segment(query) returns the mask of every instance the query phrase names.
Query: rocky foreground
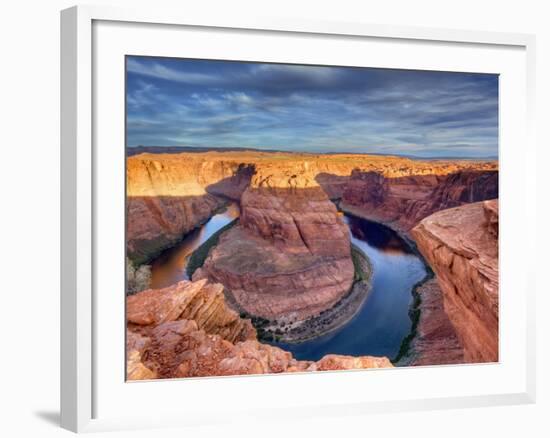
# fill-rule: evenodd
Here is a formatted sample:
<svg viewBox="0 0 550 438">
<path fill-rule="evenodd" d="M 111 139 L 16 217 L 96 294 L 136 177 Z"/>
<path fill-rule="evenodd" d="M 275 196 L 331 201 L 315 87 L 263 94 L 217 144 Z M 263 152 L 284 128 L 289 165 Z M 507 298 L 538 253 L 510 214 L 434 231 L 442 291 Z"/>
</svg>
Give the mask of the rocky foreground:
<svg viewBox="0 0 550 438">
<path fill-rule="evenodd" d="M 292 354 L 276 347 L 260 343 L 256 339 L 256 332 L 249 320 L 240 318 L 237 313 L 226 306 L 223 293 L 223 286 L 202 280 L 194 282 L 183 281 L 164 289 L 148 290 L 127 297 L 127 380 L 136 380 L 167 378 L 217 376 L 293 372 L 340 370 L 392 367 L 391 361 L 384 357 L 327 355 L 317 362 L 299 361 L 293 358 Z"/>
</svg>

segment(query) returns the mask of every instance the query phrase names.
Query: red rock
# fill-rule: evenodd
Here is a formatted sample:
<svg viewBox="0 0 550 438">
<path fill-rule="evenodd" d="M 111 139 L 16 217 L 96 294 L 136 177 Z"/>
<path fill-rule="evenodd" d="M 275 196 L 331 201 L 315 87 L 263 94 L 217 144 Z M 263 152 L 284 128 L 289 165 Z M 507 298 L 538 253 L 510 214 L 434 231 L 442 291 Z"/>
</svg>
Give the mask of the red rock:
<svg viewBox="0 0 550 438">
<path fill-rule="evenodd" d="M 214 213 L 224 205 L 224 201 L 209 194 L 205 194 L 197 196 L 127 196 L 127 255 L 137 265 L 147 262 L 153 257 L 176 243 L 186 234 L 209 219 Z"/>
<path fill-rule="evenodd" d="M 127 297 L 126 316 L 129 324 L 139 326 L 155 326 L 167 322 L 192 319 L 200 329 L 204 329 L 211 333 L 219 335 L 223 338 L 232 341 L 236 341 L 256 338 L 256 332 L 249 320 L 240 318 L 235 311 L 226 306 L 223 293 L 223 287 L 218 284 L 207 284 L 206 279 L 195 282 L 183 281 L 163 289 L 150 289 Z"/>
<path fill-rule="evenodd" d="M 141 374 L 133 373 L 132 376 L 148 378 L 153 375 L 163 378 L 170 378 L 266 374 L 289 372 L 324 371 L 392 367 L 391 361 L 384 357 L 379 358 L 367 356 L 359 357 L 328 355 L 317 362 L 295 360 L 290 353 L 276 347 L 250 340 L 233 344 L 217 335 L 210 334 L 198 329 L 195 321 L 180 320 L 163 323 L 150 331 L 151 341 L 146 349 L 138 366 L 140 370 L 149 370 Z M 129 358 L 129 366 L 134 364 L 134 357 L 132 354 Z"/>
<path fill-rule="evenodd" d="M 228 311 L 220 291 L 222 286 L 201 282 L 181 282 L 176 287 L 141 292 L 126 299 L 129 311 L 127 341 L 127 379 L 132 380 L 163 378 L 216 376 L 353 369 L 388 367 L 392 366 L 388 359 L 367 356 L 356 358 L 345 356 L 329 355 L 317 362 L 299 361 L 293 358 L 292 354 L 276 347 L 258 342 L 251 332 L 241 331 L 241 336 L 230 335 L 223 329 L 229 325 L 248 328 L 250 322 L 237 316 L 233 319 L 234 314 Z M 152 308 L 151 312 L 145 311 L 142 307 Z M 182 301 L 187 303 L 180 312 Z M 211 303 L 218 303 L 222 303 L 213 307 Z"/>
<path fill-rule="evenodd" d="M 463 169 L 497 169 L 497 162 L 447 161 L 422 161 L 396 157 L 345 154 L 323 155 L 243 151 L 211 152 L 197 153 L 142 153 L 127 158 L 127 226 L 128 256 L 138 265 L 146 262 L 163 250 L 173 245 L 187 233 L 208 219 L 224 202 L 218 195 L 238 200 L 248 186 L 257 187 L 263 186 L 250 181 L 254 178 L 273 187 L 292 187 L 292 176 L 299 173 L 301 181 L 307 181 L 307 187 L 320 187 L 333 199 L 341 197 L 352 170 L 356 169 L 362 172 L 375 171 L 392 178 L 414 175 L 443 175 Z"/>
<path fill-rule="evenodd" d="M 498 213 L 497 200 L 469 204 L 438 212 L 428 217 L 412 230 L 412 235 L 417 243 L 419 249 L 435 272 L 443 293 L 445 310 L 464 348 L 465 361 L 469 363 L 476 362 L 498 362 L 498 240 L 495 232 Z"/>
<path fill-rule="evenodd" d="M 398 230 L 406 233 L 422 219 L 437 211 L 454 207 L 465 204 L 494 198 L 498 198 L 498 171 L 484 171 L 462 170 L 448 175 L 420 175 L 401 177 L 385 177 L 377 172 L 353 172 L 350 180 L 343 194 L 342 203 L 343 208 L 361 216 L 380 222 L 385 223 Z"/>
<path fill-rule="evenodd" d="M 325 356 L 317 362 L 311 365 L 307 370 L 314 371 L 347 370 L 356 369 L 379 368 L 389 368 L 393 366 L 387 357 L 382 357 L 362 356 L 358 357 L 330 354 Z"/>
<path fill-rule="evenodd" d="M 251 186 L 242 195 L 240 225 L 224 233 L 200 270 L 194 274 L 194 279 L 206 278 L 224 285 L 237 307 L 252 315 L 272 319 L 284 317 L 290 320 L 303 320 L 331 307 L 350 291 L 353 281 L 354 269 L 351 257 L 349 231 L 338 214 L 335 206 L 318 185 L 308 169 L 283 169 L 263 169 L 255 174 Z"/>
<path fill-rule="evenodd" d="M 127 363 L 126 378 L 129 380 L 143 380 L 156 379 L 158 376 L 156 372 L 145 366 L 142 362 L 142 353 L 150 344 L 150 338 L 142 336 L 140 334 L 127 330 L 126 350 L 127 352 Z"/>
<path fill-rule="evenodd" d="M 241 201 L 241 212 L 240 224 L 279 248 L 283 251 L 308 255 L 315 255 L 341 257 L 348 257 L 350 253 L 349 231 L 337 213 L 336 208 L 319 186 L 314 188 L 291 189 L 249 188 L 243 195 Z"/>
<path fill-rule="evenodd" d="M 194 283 L 183 281 L 164 289 L 150 289 L 128 297 L 126 301 L 126 315 L 128 322 L 140 325 L 160 324 L 167 321 L 173 321 L 179 318 L 185 308 L 189 305 L 196 295 L 206 284 L 206 280 Z"/>
<path fill-rule="evenodd" d="M 433 278 L 424 283 L 417 289 L 420 299 L 419 309 L 420 313 L 415 336 L 410 345 L 408 355 L 403 361 L 403 365 L 417 366 L 422 365 L 436 365 L 465 363 L 464 351 L 454 328 L 445 312 L 442 292 L 437 280 Z"/>
</svg>

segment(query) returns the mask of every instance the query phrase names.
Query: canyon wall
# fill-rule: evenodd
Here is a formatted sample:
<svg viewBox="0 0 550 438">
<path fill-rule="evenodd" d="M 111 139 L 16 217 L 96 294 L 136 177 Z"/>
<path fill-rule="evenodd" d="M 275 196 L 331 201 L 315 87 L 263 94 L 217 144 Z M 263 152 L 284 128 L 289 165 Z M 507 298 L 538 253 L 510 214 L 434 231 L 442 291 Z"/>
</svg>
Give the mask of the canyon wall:
<svg viewBox="0 0 550 438">
<path fill-rule="evenodd" d="M 436 175 L 444 175 L 464 169 L 474 168 L 480 170 L 496 169 L 496 162 L 440 161 L 420 161 L 397 157 L 344 154 L 325 155 L 263 152 L 255 151 L 238 151 L 209 152 L 158 153 L 143 153 L 127 157 L 127 225 L 128 257 L 137 265 L 147 261 L 168 247 L 172 246 L 186 234 L 212 216 L 224 203 L 225 198 L 238 200 L 250 185 L 253 177 L 260 174 L 273 181 L 282 175 L 281 168 L 289 171 L 283 176 L 290 179 L 297 168 L 310 182 L 312 187 L 321 187 L 331 200 L 343 197 L 351 178 L 351 187 L 348 192 L 347 201 L 351 204 L 361 196 L 362 187 L 353 181 L 352 173 L 375 171 L 389 178 L 429 175 L 428 180 L 433 180 Z M 285 187 L 292 187 L 293 182 L 287 179 Z"/>
<path fill-rule="evenodd" d="M 226 203 L 221 196 L 238 200 L 244 190 L 248 186 L 253 168 L 232 161 L 214 160 L 206 160 L 199 154 L 187 154 L 184 158 L 177 155 L 163 154 L 158 155 L 145 154 L 127 158 L 127 255 L 137 265 L 147 261 L 165 249 L 172 246 L 187 233 L 207 220 Z"/>
<path fill-rule="evenodd" d="M 464 350 L 464 358 L 466 362 L 498 362 L 498 199 L 482 202 L 467 204 L 438 212 L 424 219 L 412 230 L 412 234 L 421 252 L 437 275 L 437 279 L 442 290 L 445 311 L 454 327 Z"/>
<path fill-rule="evenodd" d="M 256 334 L 249 320 L 243 319 L 225 305 L 221 285 L 209 283 L 204 280 L 196 282 L 184 281 L 164 289 L 143 291 L 127 298 L 128 319 L 127 332 L 127 380 L 137 380 L 163 378 L 216 376 L 355 369 L 393 367 L 387 357 L 354 357 L 335 355 L 328 355 L 316 362 L 295 360 L 291 353 L 276 347 L 259 343 L 256 339 Z"/>
<path fill-rule="evenodd" d="M 213 214 L 223 206 L 225 202 L 221 199 L 209 194 L 194 196 L 171 197 L 165 196 L 127 197 L 127 239 L 127 256 L 137 266 L 150 260 L 164 250 L 174 245 L 186 234 L 209 219 Z"/>
<path fill-rule="evenodd" d="M 376 172 L 368 172 L 354 171 L 343 193 L 342 200 L 342 208 L 351 212 L 375 221 L 385 223 L 400 231 L 407 233 L 422 219 L 437 211 L 454 207 L 468 203 L 497 198 L 498 194 L 498 171 L 488 170 L 462 170 L 444 175 L 418 175 L 399 177 L 388 177 Z"/>
</svg>

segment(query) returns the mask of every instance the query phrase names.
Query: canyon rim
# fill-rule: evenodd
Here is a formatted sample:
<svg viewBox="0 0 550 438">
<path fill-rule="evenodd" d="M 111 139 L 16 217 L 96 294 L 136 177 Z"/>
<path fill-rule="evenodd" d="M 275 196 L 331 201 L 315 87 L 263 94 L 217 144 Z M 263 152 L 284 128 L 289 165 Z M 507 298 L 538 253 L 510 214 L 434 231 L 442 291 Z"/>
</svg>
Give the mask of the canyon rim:
<svg viewBox="0 0 550 438">
<path fill-rule="evenodd" d="M 220 376 L 499 362 L 498 241 L 499 229 L 498 76 L 481 74 L 126 56 L 126 304 L 126 380 Z"/>
</svg>

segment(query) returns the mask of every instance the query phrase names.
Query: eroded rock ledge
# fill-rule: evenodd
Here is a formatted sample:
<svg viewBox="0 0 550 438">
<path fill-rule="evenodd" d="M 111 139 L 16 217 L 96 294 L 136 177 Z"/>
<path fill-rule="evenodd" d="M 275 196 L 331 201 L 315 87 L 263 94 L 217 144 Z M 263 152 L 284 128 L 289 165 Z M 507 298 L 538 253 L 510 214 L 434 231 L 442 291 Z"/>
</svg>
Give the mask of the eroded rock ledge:
<svg viewBox="0 0 550 438">
<path fill-rule="evenodd" d="M 127 379 L 132 380 L 184 377 L 218 376 L 291 372 L 337 370 L 393 367 L 388 358 L 367 356 L 355 357 L 336 355 L 328 355 L 316 362 L 298 361 L 288 352 L 276 347 L 260 343 L 256 339 L 256 333 L 249 320 L 240 318 L 238 314 L 225 305 L 221 285 L 202 280 L 195 282 L 184 281 L 164 289 L 143 291 L 127 298 Z"/>
<path fill-rule="evenodd" d="M 426 218 L 412 230 L 412 235 L 416 241 L 419 249 L 435 272 L 443 293 L 444 307 L 464 349 L 465 362 L 498 362 L 498 200 L 490 200 L 441 211 Z"/>
</svg>

